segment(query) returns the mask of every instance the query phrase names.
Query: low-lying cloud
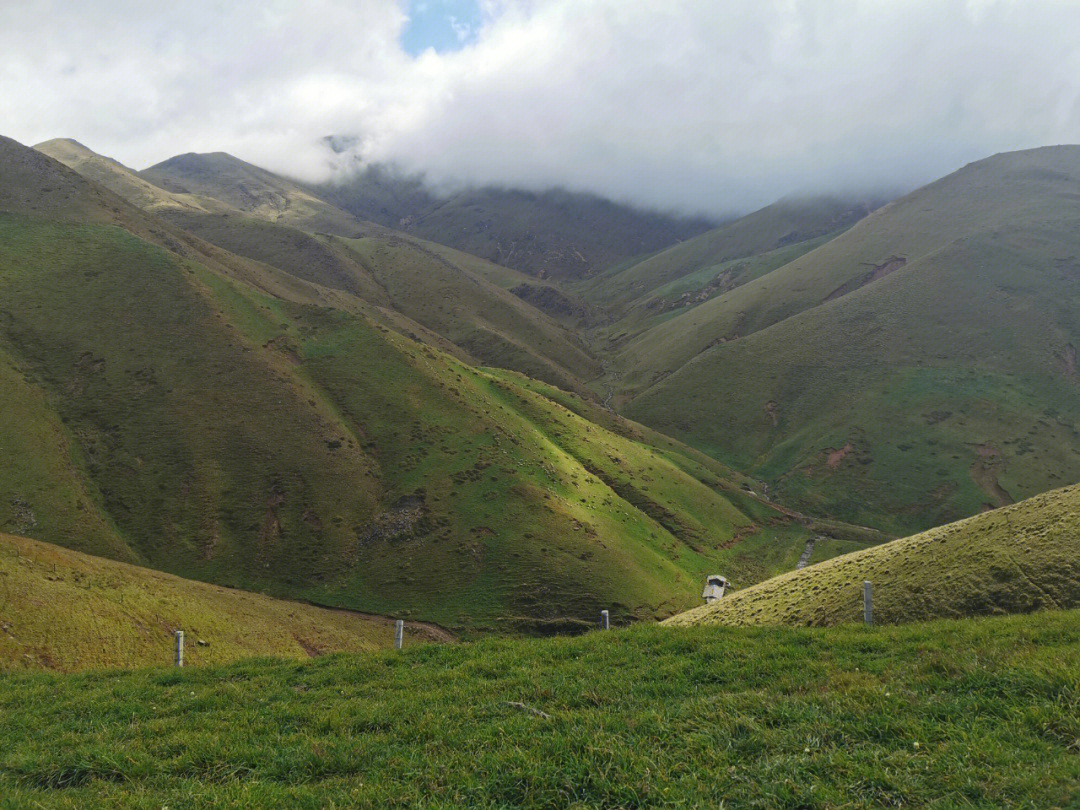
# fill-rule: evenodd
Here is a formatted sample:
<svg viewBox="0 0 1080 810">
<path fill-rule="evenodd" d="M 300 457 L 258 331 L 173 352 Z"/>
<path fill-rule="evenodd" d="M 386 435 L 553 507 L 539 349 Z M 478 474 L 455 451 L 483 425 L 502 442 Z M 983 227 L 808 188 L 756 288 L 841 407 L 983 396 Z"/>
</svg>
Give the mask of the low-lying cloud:
<svg viewBox="0 0 1080 810">
<path fill-rule="evenodd" d="M 652 206 L 720 214 L 751 209 L 785 194 L 910 188 L 993 152 L 1080 139 L 1080 3 L 975 0 L 481 0 L 483 24 L 472 43 L 457 51 L 410 56 L 399 44 L 409 9 L 393 0 L 329 0 L 148 3 L 144 0 L 6 1 L 0 9 L 0 132 L 29 143 L 65 135 L 138 168 L 184 151 L 226 151 L 277 171 L 315 180 L 366 162 L 392 161 L 439 184 L 494 184 L 541 188 L 558 185 Z M 336 154 L 327 147 L 327 134 L 352 146 Z"/>
</svg>

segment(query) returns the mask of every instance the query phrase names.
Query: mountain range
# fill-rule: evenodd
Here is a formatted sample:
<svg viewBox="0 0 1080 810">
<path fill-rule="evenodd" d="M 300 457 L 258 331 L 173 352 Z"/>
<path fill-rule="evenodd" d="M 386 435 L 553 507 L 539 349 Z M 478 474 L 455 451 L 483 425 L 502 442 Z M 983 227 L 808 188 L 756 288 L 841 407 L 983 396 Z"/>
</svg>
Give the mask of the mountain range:
<svg viewBox="0 0 1080 810">
<path fill-rule="evenodd" d="M 53 141 L 35 151 L 5 139 L 0 146 L 0 368 L 6 412 L 0 442 L 15 460 L 0 477 L 0 523 L 4 530 L 197 579 L 338 606 L 424 618 L 462 629 L 505 628 L 542 632 L 592 621 L 602 607 L 621 617 L 663 616 L 694 603 L 703 575 L 719 566 L 747 583 L 788 568 L 816 530 L 873 543 L 878 533 L 802 517 L 766 501 L 756 481 L 572 392 L 600 365 L 569 329 L 505 289 L 523 284 L 522 274 L 323 208 L 288 182 L 218 155 L 213 165 L 227 165 L 228 194 L 205 182 L 181 187 L 162 180 L 154 214 L 119 196 L 142 185 L 121 165 Z M 566 382 L 565 389 L 522 374 L 524 370 Z M 94 182 L 65 163 L 96 170 Z"/>
<path fill-rule="evenodd" d="M 0 530 L 198 579 L 331 605 L 439 622 L 467 634 L 492 629 L 545 633 L 588 626 L 604 607 L 621 619 L 662 618 L 696 604 L 704 575 L 723 572 L 738 590 L 792 569 L 805 549 L 816 562 L 977 514 L 1080 480 L 1076 355 L 1080 343 L 1079 146 L 994 155 L 894 201 L 870 197 L 793 197 L 724 223 L 646 212 L 587 195 L 488 188 L 440 195 L 416 179 L 380 166 L 322 187 L 290 180 L 222 153 L 181 155 L 139 172 L 66 139 L 28 147 L 0 140 L 0 447 L 11 460 L 0 473 Z"/>
</svg>

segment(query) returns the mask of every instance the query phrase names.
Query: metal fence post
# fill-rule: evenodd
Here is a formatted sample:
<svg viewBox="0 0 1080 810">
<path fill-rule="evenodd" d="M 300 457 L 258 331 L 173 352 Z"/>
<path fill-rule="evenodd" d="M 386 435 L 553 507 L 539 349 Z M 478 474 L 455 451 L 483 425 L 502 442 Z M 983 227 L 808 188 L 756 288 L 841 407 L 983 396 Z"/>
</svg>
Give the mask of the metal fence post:
<svg viewBox="0 0 1080 810">
<path fill-rule="evenodd" d="M 175 665 L 178 667 L 184 667 L 184 637 L 185 635 L 183 630 L 176 630 L 174 634 L 175 638 Z"/>
<path fill-rule="evenodd" d="M 394 649 L 401 649 L 403 645 L 403 636 L 404 622 L 400 619 L 396 621 L 394 643 Z"/>
<path fill-rule="evenodd" d="M 601 611 L 601 619 L 602 629 L 606 630 L 610 629 L 610 623 L 609 610 L 605 609 Z"/>
</svg>

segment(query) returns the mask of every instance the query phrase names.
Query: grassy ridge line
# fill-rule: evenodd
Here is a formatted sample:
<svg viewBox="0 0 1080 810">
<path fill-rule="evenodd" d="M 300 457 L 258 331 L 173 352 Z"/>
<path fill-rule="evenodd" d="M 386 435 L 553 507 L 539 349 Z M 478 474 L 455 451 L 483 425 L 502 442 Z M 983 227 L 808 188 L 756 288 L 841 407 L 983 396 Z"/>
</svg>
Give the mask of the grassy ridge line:
<svg viewBox="0 0 1080 810">
<path fill-rule="evenodd" d="M 635 263 L 616 267 L 596 278 L 583 282 L 578 289 L 584 297 L 594 303 L 620 310 L 645 297 L 657 294 L 659 290 L 687 276 L 732 260 L 762 254 L 795 243 L 804 242 L 847 227 L 866 215 L 873 206 L 833 199 L 783 200 L 650 255 Z"/>
<path fill-rule="evenodd" d="M 402 235 L 374 224 L 357 222 L 349 215 L 317 200 L 294 184 L 225 155 L 181 156 L 165 164 L 175 168 L 155 178 L 168 187 L 186 188 L 186 184 L 219 198 L 167 191 L 121 165 L 71 141 L 59 140 L 37 145 L 36 150 L 59 161 L 169 223 L 232 253 L 275 267 L 303 280 L 349 293 L 377 307 L 394 308 L 474 354 L 483 363 L 511 367 L 581 392 L 585 381 L 600 375 L 599 367 L 578 340 L 539 311 L 501 289 L 509 276 L 517 276 L 513 286 L 528 282 L 529 276 Z M 366 237 L 353 247 L 299 229 Z M 307 218 L 316 203 L 346 220 L 345 226 L 322 214 Z"/>
<path fill-rule="evenodd" d="M 1070 608 L 1080 605 L 1080 485 L 1038 495 L 1024 502 L 782 575 L 667 620 L 668 625 L 722 624 L 729 625 L 830 625 L 862 620 L 861 583 L 867 579 L 874 584 L 874 618 L 876 623 L 900 623 L 936 618 L 1033 611 L 1048 608 Z"/>
<path fill-rule="evenodd" d="M 624 346 L 610 365 L 621 374 L 611 385 L 642 392 L 620 409 L 629 416 L 679 438 L 769 483 L 773 497 L 802 509 L 906 535 L 1080 480 L 1080 427 L 1076 422 L 1077 352 L 1080 336 L 1077 192 L 1080 188 L 1080 147 L 1064 146 L 999 155 L 973 164 L 872 213 L 853 227 L 798 259 L 657 324 Z"/>
<path fill-rule="evenodd" d="M 317 197 L 296 183 L 224 153 L 204 154 L 189 153 L 176 156 L 139 172 L 139 177 L 170 192 L 208 197 L 251 215 L 310 231 L 329 232 L 352 237 L 369 233 L 378 226 L 365 222 Z"/>
<path fill-rule="evenodd" d="M 945 621 L 891 628 L 779 629 L 642 627 L 569 639 L 488 642 L 360 656 L 331 656 L 304 663 L 261 661 L 210 669 L 68 676 L 18 674 L 0 677 L 0 805 L 82 808 L 208 807 L 384 808 L 713 807 L 861 810 L 885 807 L 1069 808 L 1080 800 L 1080 614 L 1073 611 L 981 620 Z"/>
<path fill-rule="evenodd" d="M 477 272 L 474 266 L 480 262 L 457 262 L 414 241 L 394 238 L 369 237 L 357 240 L 337 240 L 370 271 L 400 311 L 442 335 L 487 365 L 511 368 L 570 390 L 583 391 L 585 382 L 601 374 L 600 366 L 577 337 L 544 313 L 488 280 L 486 272 Z"/>
<path fill-rule="evenodd" d="M 422 177 L 404 175 L 387 166 L 373 166 L 340 182 L 329 182 L 313 189 L 318 195 L 352 214 L 541 278 L 576 278 L 602 271 L 622 260 L 667 246 L 706 230 L 711 223 L 633 209 L 592 195 L 553 190 L 537 193 L 495 188 L 470 189 L 439 199 L 425 187 Z"/>
<path fill-rule="evenodd" d="M 0 533 L 0 670 L 49 668 L 64 671 L 110 668 L 136 668 L 168 665 L 173 660 L 173 630 L 182 629 L 186 632 L 186 664 L 194 666 L 220 665 L 244 658 L 267 656 L 303 658 L 330 652 L 365 652 L 391 646 L 393 629 L 386 622 L 183 579 L 156 571 L 96 557 L 25 538 Z"/>
<path fill-rule="evenodd" d="M 706 304 L 774 271 L 824 243 L 829 237 L 822 237 L 787 246 L 769 252 L 710 266 L 682 277 L 632 303 L 623 315 L 601 331 L 611 352 L 611 365 L 620 371 L 614 383 L 617 403 L 629 400 L 658 380 L 676 371 L 716 341 L 716 330 Z M 710 289 L 709 282 L 722 282 L 718 288 Z M 664 292 L 674 287 L 675 295 Z M 680 299 L 679 295 L 690 296 L 689 300 Z"/>
<path fill-rule="evenodd" d="M 663 617 L 696 603 L 703 574 L 720 570 L 737 582 L 755 582 L 794 564 L 810 530 L 777 510 L 715 484 L 725 476 L 665 442 L 658 451 L 627 427 L 611 432 L 557 401 L 563 394 L 460 362 L 387 328 L 348 292 L 332 290 L 221 251 L 153 219 L 44 155 L 1 141 L 0 169 L 13 183 L 0 185 L 0 205 L 16 211 L 0 217 L 5 252 L 0 256 L 0 342 L 71 439 L 70 462 L 136 559 L 183 576 L 383 614 L 410 615 L 465 629 L 534 629 L 593 621 L 603 607 L 618 619 Z M 40 487 L 30 473 L 1 478 L 3 502 L 21 501 L 15 519 L 45 515 L 77 521 L 64 492 Z M 21 533 L 65 544 L 76 527 L 43 524 Z M 49 222 L 78 216 L 120 227 Z M 43 454 L 63 459 L 62 443 Z M 121 230 L 129 225 L 155 245 Z"/>
<path fill-rule="evenodd" d="M 676 369 L 718 340 L 741 338 L 803 312 L 817 308 L 833 298 L 857 288 L 869 271 L 897 259 L 911 264 L 972 236 L 994 234 L 1014 226 L 1071 227 L 1076 215 L 1076 190 L 1080 180 L 1080 146 L 1056 146 L 997 155 L 971 164 L 869 214 L 839 236 L 778 269 L 711 300 L 680 317 L 660 324 L 634 347 L 634 355 L 647 357 L 652 343 L 666 354 L 678 353 Z M 1067 258 L 1068 252 L 1054 257 Z"/>
<path fill-rule="evenodd" d="M 74 169 L 82 175 L 107 188 L 143 210 L 158 213 L 170 211 L 197 211 L 202 213 L 236 211 L 226 204 L 214 199 L 195 195 L 169 192 L 140 177 L 134 171 L 114 160 L 97 154 L 76 141 L 68 139 L 55 139 L 33 146 L 34 149 Z"/>
</svg>

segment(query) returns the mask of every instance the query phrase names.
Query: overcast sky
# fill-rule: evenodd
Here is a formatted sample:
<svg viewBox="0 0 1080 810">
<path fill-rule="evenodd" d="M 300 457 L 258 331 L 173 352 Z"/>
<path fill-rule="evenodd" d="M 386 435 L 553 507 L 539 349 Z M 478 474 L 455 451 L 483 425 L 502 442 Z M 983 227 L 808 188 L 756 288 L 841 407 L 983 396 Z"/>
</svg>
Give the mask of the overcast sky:
<svg viewBox="0 0 1080 810">
<path fill-rule="evenodd" d="M 28 144 L 66 135 L 138 169 L 186 151 L 226 151 L 277 171 L 313 179 L 356 161 L 394 161 L 440 182 L 491 183 L 539 188 L 557 184 L 648 205 L 720 214 L 752 209 L 788 193 L 913 187 L 995 151 L 1080 141 L 1080 2 L 1029 0 L 407 0 L 170 0 L 1 0 L 0 5 L 0 132 Z M 321 140 L 328 135 L 355 136 L 355 148 L 335 157 Z"/>
</svg>

